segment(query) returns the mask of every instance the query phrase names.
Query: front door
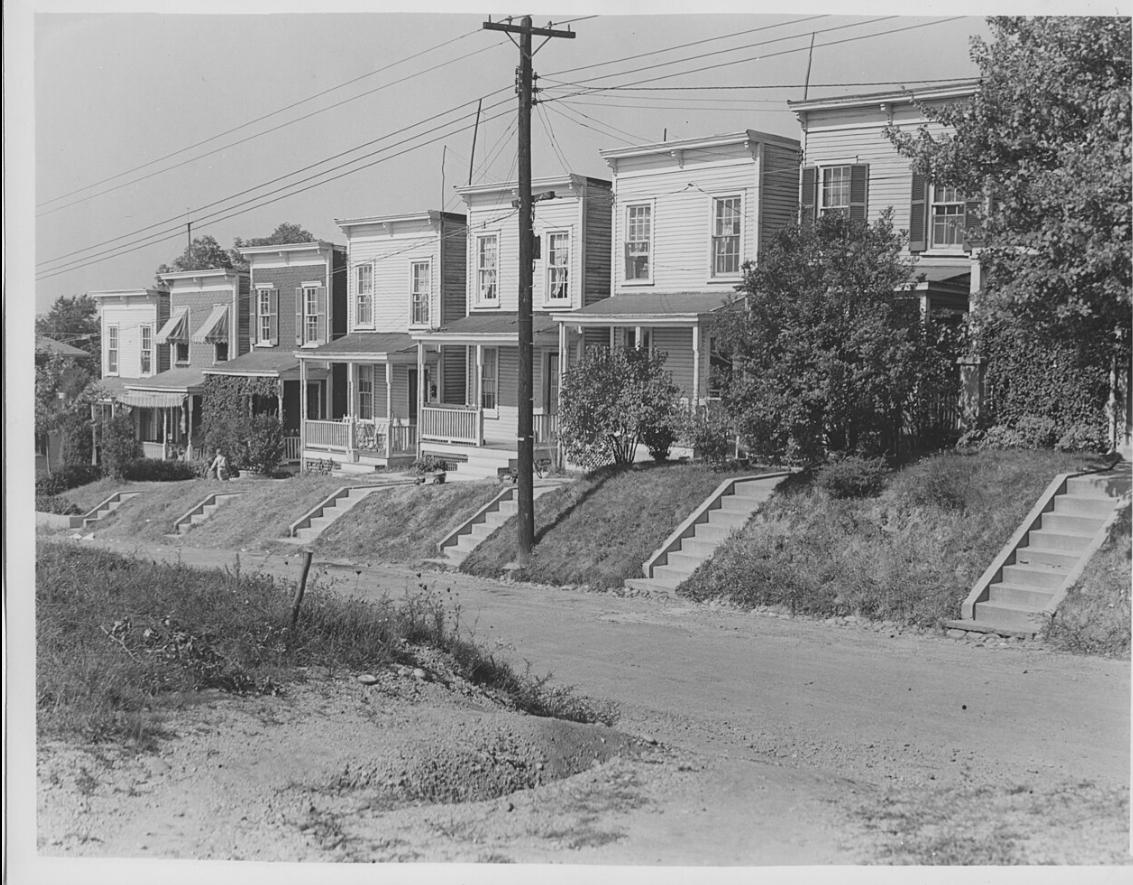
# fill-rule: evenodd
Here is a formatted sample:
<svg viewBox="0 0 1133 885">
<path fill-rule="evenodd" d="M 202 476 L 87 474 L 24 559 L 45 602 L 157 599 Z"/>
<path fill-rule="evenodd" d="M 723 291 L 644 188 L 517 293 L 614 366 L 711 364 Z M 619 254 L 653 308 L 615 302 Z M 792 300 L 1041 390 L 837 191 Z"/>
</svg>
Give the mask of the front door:
<svg viewBox="0 0 1133 885">
<path fill-rule="evenodd" d="M 418 411 L 418 372 L 416 368 L 408 369 L 408 392 L 409 414 L 409 423 L 413 426 L 417 425 Z"/>
<path fill-rule="evenodd" d="M 321 400 L 322 386 L 322 381 L 307 382 L 307 413 L 306 418 L 309 420 L 317 420 L 323 417 Z"/>
</svg>

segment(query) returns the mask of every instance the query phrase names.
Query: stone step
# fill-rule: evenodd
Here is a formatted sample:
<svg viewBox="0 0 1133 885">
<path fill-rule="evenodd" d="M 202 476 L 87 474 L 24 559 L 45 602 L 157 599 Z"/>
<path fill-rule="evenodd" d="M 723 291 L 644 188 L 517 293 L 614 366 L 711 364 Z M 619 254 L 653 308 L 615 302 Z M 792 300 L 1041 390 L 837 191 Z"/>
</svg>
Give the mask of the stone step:
<svg viewBox="0 0 1133 885">
<path fill-rule="evenodd" d="M 1060 495 L 1055 498 L 1054 513 L 1059 514 L 1076 515 L 1106 519 L 1114 509 L 1114 499 L 1107 497 L 1075 495 Z"/>
<path fill-rule="evenodd" d="M 1031 607 L 1004 603 L 980 602 L 975 604 L 974 621 L 984 626 L 1024 632 L 1037 633 L 1042 627 L 1045 621 Z"/>
<path fill-rule="evenodd" d="M 1131 487 L 1129 473 L 1109 472 L 1108 473 L 1074 477 L 1067 480 L 1066 493 L 1072 495 L 1085 495 L 1099 497 L 1117 498 Z"/>
<path fill-rule="evenodd" d="M 1013 585 L 1041 590 L 1053 591 L 1061 588 L 1065 582 L 1067 575 L 1066 571 L 1038 564 L 1016 564 L 1002 567 L 1002 582 Z"/>
<path fill-rule="evenodd" d="M 708 521 L 708 525 L 715 527 L 726 527 L 730 529 L 743 527 L 750 518 L 748 514 L 741 514 L 719 509 L 709 510 Z"/>
<path fill-rule="evenodd" d="M 1068 571 L 1076 565 L 1079 559 L 1077 554 L 1063 550 L 1044 548 L 1032 545 L 1016 549 L 1016 563 L 1020 565 L 1033 564 L 1056 568 L 1064 572 Z"/>
<path fill-rule="evenodd" d="M 721 498 L 719 509 L 728 512 L 740 514 L 748 516 L 755 510 L 758 505 L 753 499 L 747 498 L 742 498 L 729 495 Z"/>
<path fill-rule="evenodd" d="M 749 501 L 762 502 L 771 497 L 773 490 L 768 488 L 767 484 L 759 481 L 736 483 L 733 487 L 732 495 Z"/>
<path fill-rule="evenodd" d="M 999 582 L 988 587 L 988 602 L 994 604 L 1004 604 L 1034 611 L 1041 611 L 1050 601 L 1053 597 L 1053 592 L 1049 590 L 1039 589 L 1029 586 L 1006 582 Z"/>
<path fill-rule="evenodd" d="M 678 552 L 683 554 L 687 554 L 699 557 L 703 560 L 711 556 L 720 545 L 720 541 L 703 538 L 699 532 L 695 536 L 683 538 Z"/>
<path fill-rule="evenodd" d="M 727 525 L 722 525 L 709 522 L 704 523 L 699 523 L 696 528 L 696 539 L 705 541 L 718 543 L 722 542 L 732 534 L 734 527 Z"/>
<path fill-rule="evenodd" d="M 1051 512 L 1042 514 L 1041 526 L 1042 530 L 1084 535 L 1092 538 L 1101 529 L 1105 522 L 1104 518 L 1062 514 Z"/>
<path fill-rule="evenodd" d="M 667 559 L 667 566 L 690 574 L 703 563 L 703 558 L 694 554 L 682 552 L 669 552 Z"/>
<path fill-rule="evenodd" d="M 1034 530 L 1028 533 L 1028 546 L 1057 551 L 1064 551 L 1078 555 L 1082 553 L 1092 540 L 1093 534 L 1081 534 L 1044 529 Z"/>
<path fill-rule="evenodd" d="M 655 566 L 653 570 L 652 580 L 656 583 L 662 586 L 670 589 L 674 589 L 691 575 L 691 570 L 682 568 L 678 566 L 664 565 L 660 566 Z"/>
</svg>

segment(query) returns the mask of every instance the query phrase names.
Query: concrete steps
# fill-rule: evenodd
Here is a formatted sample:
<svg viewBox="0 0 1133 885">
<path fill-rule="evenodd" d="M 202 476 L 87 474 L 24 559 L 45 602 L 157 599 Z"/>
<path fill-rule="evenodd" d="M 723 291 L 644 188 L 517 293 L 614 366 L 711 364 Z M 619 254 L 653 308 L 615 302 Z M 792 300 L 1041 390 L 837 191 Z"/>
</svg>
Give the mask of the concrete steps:
<svg viewBox="0 0 1133 885">
<path fill-rule="evenodd" d="M 465 559 L 488 537 L 518 512 L 517 489 L 513 486 L 503 490 L 484 507 L 440 543 L 441 557 L 435 562 L 457 570 Z M 533 499 L 537 499 L 556 487 L 561 483 L 537 481 L 533 491 Z"/>
<path fill-rule="evenodd" d="M 117 510 L 127 501 L 138 496 L 140 492 L 118 492 L 111 495 L 82 517 L 81 528 L 90 528 Z"/>
<path fill-rule="evenodd" d="M 376 486 L 365 486 L 345 487 L 336 492 L 291 526 L 291 535 L 283 540 L 298 544 L 308 544 L 315 540 L 327 527 L 342 517 L 375 491 L 395 485 L 416 484 L 410 480 Z"/>
<path fill-rule="evenodd" d="M 183 516 L 174 522 L 174 530 L 179 534 L 185 534 L 195 526 L 201 524 L 212 516 L 220 507 L 234 499 L 240 496 L 235 493 L 217 493 L 207 497 L 195 507 Z"/>
<path fill-rule="evenodd" d="M 669 594 L 692 575 L 733 532 L 743 527 L 764 502 L 769 498 L 778 484 L 788 474 L 778 473 L 762 477 L 747 477 L 724 482 L 706 499 L 643 566 L 645 577 L 627 579 L 624 586 L 630 590 Z"/>
<path fill-rule="evenodd" d="M 1103 541 L 1120 502 L 1130 491 L 1129 463 L 1123 463 L 1108 471 L 1086 475 L 1057 477 L 971 592 L 964 606 L 964 618 L 946 623 L 947 627 L 1000 633 L 1006 635 L 1035 635 L 1053 613 L 1092 555 Z"/>
</svg>

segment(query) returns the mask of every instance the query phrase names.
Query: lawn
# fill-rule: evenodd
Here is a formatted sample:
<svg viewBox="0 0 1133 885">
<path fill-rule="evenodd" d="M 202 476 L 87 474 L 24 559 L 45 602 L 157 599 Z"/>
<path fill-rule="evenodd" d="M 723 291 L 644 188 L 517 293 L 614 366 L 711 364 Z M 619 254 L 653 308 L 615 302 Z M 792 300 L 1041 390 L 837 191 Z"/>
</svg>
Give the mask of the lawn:
<svg viewBox="0 0 1133 885">
<path fill-rule="evenodd" d="M 50 542 L 40 545 L 36 566 L 36 659 L 37 727 L 40 735 L 116 740 L 129 739 L 150 743 L 161 734 L 162 709 L 183 702 L 186 694 L 207 687 L 237 694 L 278 692 L 303 676 L 300 667 L 325 666 L 336 672 L 363 670 L 370 673 L 390 662 L 416 664 L 414 648 L 428 646 L 451 654 L 457 673 L 470 681 L 502 690 L 520 710 L 579 721 L 610 720 L 610 710 L 596 711 L 569 690 L 530 675 L 520 675 L 479 649 L 440 596 L 423 585 L 410 595 L 370 602 L 347 598 L 312 585 L 308 590 L 296 629 L 289 627 L 293 587 L 264 575 L 238 575 L 225 570 L 205 570 L 133 559 L 68 543 Z"/>
<path fill-rule="evenodd" d="M 626 578 L 642 576 L 641 565 L 687 515 L 729 476 L 699 464 L 679 463 L 640 464 L 624 470 L 603 469 L 546 494 L 535 501 L 536 545 L 531 566 L 512 573 L 516 578 L 551 584 L 584 584 L 598 588 L 620 588 Z M 479 546 L 461 566 L 463 571 L 486 576 L 500 576 L 515 558 L 516 523 L 513 517 Z"/>
<path fill-rule="evenodd" d="M 339 558 L 359 562 L 374 560 L 393 562 L 417 562 L 439 556 L 437 544 L 490 500 L 501 489 L 498 481 L 418 485 L 393 488 L 373 493 L 352 509 L 347 516 L 331 524 L 315 541 L 314 548 L 321 558 Z"/>
<path fill-rule="evenodd" d="M 876 498 L 834 499 L 803 474 L 783 486 L 755 519 L 730 539 L 677 590 L 694 600 L 725 599 L 744 608 L 767 605 L 815 616 L 850 615 L 928 626 L 960 616 L 960 606 L 974 583 L 1055 475 L 1098 464 L 1087 457 L 1046 451 L 1009 451 L 941 454 L 929 457 L 889 475 L 884 490 Z"/>
</svg>

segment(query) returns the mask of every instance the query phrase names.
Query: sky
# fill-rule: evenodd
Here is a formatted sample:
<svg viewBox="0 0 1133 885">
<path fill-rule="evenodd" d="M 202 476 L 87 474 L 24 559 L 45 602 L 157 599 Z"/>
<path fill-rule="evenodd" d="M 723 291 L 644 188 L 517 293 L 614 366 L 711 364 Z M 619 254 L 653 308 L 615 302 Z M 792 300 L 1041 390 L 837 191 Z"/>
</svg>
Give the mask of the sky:
<svg viewBox="0 0 1133 885">
<path fill-rule="evenodd" d="M 514 73 L 518 52 L 505 34 L 481 29 L 486 14 L 300 14 L 216 15 L 41 13 L 34 18 L 35 309 L 44 311 L 59 295 L 152 285 L 154 270 L 184 249 L 189 222 L 194 236 L 210 234 L 227 248 L 236 237 L 266 236 L 283 220 L 300 224 L 322 240 L 345 241 L 334 219 L 440 208 L 463 211 L 456 184 L 487 182 L 514 179 L 516 155 Z M 908 17 L 883 11 L 851 16 L 802 11 L 786 14 L 536 15 L 536 24 L 573 19 L 574 39 L 551 39 L 534 58 L 543 100 L 532 121 L 534 176 L 573 172 L 608 178 L 600 149 L 751 128 L 798 138 L 798 124 L 785 101 L 801 98 L 810 62 L 810 97 L 881 90 L 922 81 L 974 76 L 968 40 L 987 31 L 983 18 L 952 16 L 946 8 L 943 15 Z M 472 157 L 476 102 L 483 96 L 484 108 Z M 649 89 L 592 91 L 621 84 Z"/>
</svg>

